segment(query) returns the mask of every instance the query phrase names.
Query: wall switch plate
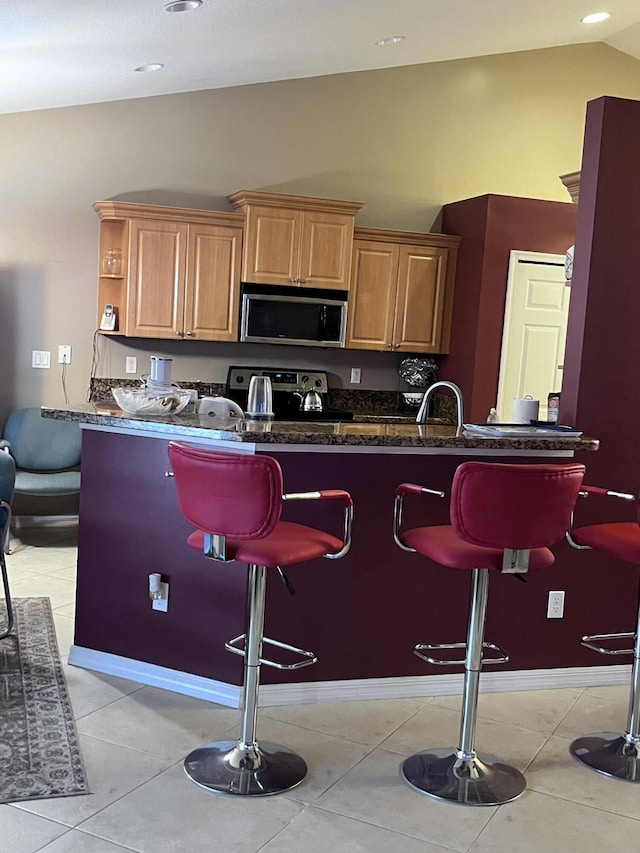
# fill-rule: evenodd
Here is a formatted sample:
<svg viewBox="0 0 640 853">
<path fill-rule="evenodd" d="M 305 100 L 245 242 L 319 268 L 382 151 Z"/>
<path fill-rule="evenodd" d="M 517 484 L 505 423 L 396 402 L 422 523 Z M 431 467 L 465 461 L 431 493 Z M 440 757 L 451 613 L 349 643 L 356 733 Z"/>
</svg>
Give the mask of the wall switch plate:
<svg viewBox="0 0 640 853">
<path fill-rule="evenodd" d="M 565 591 L 549 591 L 548 598 L 547 618 L 563 618 L 564 612 Z"/>
<path fill-rule="evenodd" d="M 32 368 L 50 368 L 50 351 L 32 351 Z"/>
<path fill-rule="evenodd" d="M 70 364 L 71 360 L 71 345 L 60 345 L 58 349 L 58 363 L 63 364 Z"/>
<path fill-rule="evenodd" d="M 126 373 L 137 373 L 137 357 L 127 356 L 126 359 L 126 368 L 125 366 Z"/>
<path fill-rule="evenodd" d="M 160 582 L 160 591 L 161 597 L 157 599 L 152 599 L 152 609 L 157 611 L 166 612 L 168 611 L 169 582 Z"/>
<path fill-rule="evenodd" d="M 359 384 L 361 381 L 361 368 L 351 368 L 351 384 Z"/>
</svg>

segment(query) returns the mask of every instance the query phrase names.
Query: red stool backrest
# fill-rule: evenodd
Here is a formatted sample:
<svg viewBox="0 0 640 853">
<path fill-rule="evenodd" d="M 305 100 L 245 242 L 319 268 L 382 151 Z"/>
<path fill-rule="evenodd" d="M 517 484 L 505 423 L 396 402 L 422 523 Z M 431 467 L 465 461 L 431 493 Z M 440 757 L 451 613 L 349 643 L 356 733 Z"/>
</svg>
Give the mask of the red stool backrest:
<svg viewBox="0 0 640 853">
<path fill-rule="evenodd" d="M 186 519 L 197 528 L 206 532 L 238 539 L 248 540 L 263 538 L 273 531 L 280 517 L 282 505 L 283 481 L 281 468 L 276 460 L 267 456 L 212 451 L 172 441 L 167 450 L 174 475 L 179 508 Z"/>
<path fill-rule="evenodd" d="M 577 463 L 554 465 L 526 465 L 472 462 L 465 462 L 458 467 L 453 480 L 450 507 L 451 522 L 455 532 L 461 539 L 476 545 L 494 548 L 521 550 L 545 547 L 564 538 L 585 472 L 584 465 Z"/>
</svg>

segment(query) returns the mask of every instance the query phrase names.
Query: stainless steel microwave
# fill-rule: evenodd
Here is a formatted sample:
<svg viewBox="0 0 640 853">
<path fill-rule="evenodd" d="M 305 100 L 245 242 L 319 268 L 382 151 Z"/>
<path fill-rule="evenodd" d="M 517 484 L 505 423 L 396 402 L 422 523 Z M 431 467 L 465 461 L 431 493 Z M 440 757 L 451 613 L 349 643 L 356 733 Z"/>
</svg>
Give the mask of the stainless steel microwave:
<svg viewBox="0 0 640 853">
<path fill-rule="evenodd" d="M 345 347 L 347 292 L 306 288 L 264 285 L 244 283 L 242 289 L 240 340 L 248 342 L 260 342 L 323 347 Z"/>
</svg>

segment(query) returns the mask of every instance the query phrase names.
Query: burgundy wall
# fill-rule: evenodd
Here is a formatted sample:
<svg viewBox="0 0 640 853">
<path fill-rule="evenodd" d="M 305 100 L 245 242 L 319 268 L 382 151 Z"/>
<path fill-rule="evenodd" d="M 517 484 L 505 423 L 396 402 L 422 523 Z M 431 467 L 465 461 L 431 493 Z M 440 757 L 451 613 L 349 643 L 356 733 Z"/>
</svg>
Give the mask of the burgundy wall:
<svg viewBox="0 0 640 853">
<path fill-rule="evenodd" d="M 83 442 L 83 485 L 80 514 L 76 635 L 78 645 L 240 685 L 242 660 L 224 650 L 224 641 L 244 631 L 246 569 L 238 564 L 215 564 L 185 545 L 190 528 L 178 511 L 173 480 L 163 476 L 168 467 L 167 441 L 85 430 Z M 336 561 L 322 559 L 291 567 L 286 571 L 298 593 L 290 597 L 274 572 L 268 575 L 266 635 L 317 652 L 319 664 L 287 675 L 264 667 L 265 682 L 306 681 L 433 674 L 453 670 L 429 667 L 410 653 L 416 642 L 465 640 L 470 573 L 442 568 L 416 555 L 399 551 L 392 539 L 393 494 L 398 483 L 409 480 L 448 491 L 453 472 L 465 457 L 443 456 L 278 453 L 288 492 L 337 487 L 351 491 L 355 504 L 353 547 L 347 558 Z M 601 563 L 560 543 L 554 547 L 559 559 L 553 569 L 530 573 L 526 584 L 492 573 L 486 638 L 505 647 L 511 655 L 510 670 L 601 664 L 578 643 L 582 633 L 617 629 L 610 625 L 620 606 L 611 596 L 595 609 L 592 596 L 609 581 L 599 570 Z M 342 516 L 335 502 L 327 502 L 321 513 L 319 504 L 286 505 L 286 517 L 340 532 Z M 158 571 L 170 581 L 169 613 L 153 612 L 148 595 L 148 573 Z M 407 520 L 422 523 L 446 523 L 448 516 L 447 501 L 431 498 L 420 504 L 419 516 L 409 506 Z M 546 620 L 546 600 L 550 588 L 567 591 L 566 616 L 564 620 Z"/>
<path fill-rule="evenodd" d="M 458 258 L 455 286 L 450 353 L 441 363 L 440 377 L 455 381 L 463 391 L 467 421 L 484 421 L 490 408 L 496 404 L 510 250 L 516 250 L 563 254 L 574 241 L 576 222 L 576 206 L 572 204 L 489 194 L 443 206 L 443 232 L 462 236 Z"/>
</svg>

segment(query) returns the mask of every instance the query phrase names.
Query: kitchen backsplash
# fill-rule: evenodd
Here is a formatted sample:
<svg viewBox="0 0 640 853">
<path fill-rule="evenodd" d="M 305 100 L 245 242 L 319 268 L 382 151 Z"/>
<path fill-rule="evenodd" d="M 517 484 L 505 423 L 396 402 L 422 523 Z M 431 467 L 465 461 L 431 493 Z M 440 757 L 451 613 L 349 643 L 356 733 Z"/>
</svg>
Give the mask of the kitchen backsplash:
<svg viewBox="0 0 640 853">
<path fill-rule="evenodd" d="M 417 408 L 405 406 L 400 392 L 345 389 L 329 389 L 327 404 L 331 408 L 352 411 L 356 414 L 392 414 L 397 413 L 409 416 L 417 414 Z M 140 380 L 135 378 L 130 379 L 116 378 L 92 378 L 90 389 L 90 403 L 112 398 L 111 389 L 115 387 L 140 387 Z M 434 394 L 432 416 L 454 424 L 456 418 L 455 399 L 449 395 Z M 224 396 L 226 392 L 225 384 L 215 383 L 180 381 L 180 387 L 196 389 L 199 397 L 210 396 Z"/>
</svg>

